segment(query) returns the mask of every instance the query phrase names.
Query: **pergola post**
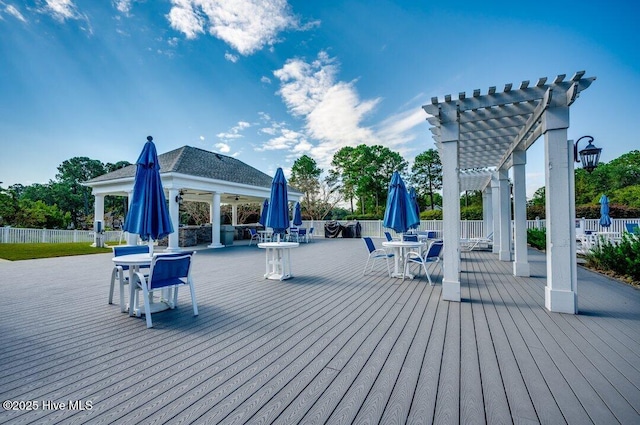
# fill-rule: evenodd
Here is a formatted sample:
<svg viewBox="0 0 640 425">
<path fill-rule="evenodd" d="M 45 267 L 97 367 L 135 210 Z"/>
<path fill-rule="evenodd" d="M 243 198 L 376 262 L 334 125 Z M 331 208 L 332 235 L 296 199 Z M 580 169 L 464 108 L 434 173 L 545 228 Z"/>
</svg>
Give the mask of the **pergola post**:
<svg viewBox="0 0 640 425">
<path fill-rule="evenodd" d="M 461 298 L 460 291 L 460 193 L 458 159 L 459 124 L 454 121 L 443 126 L 443 134 L 446 129 L 446 140 L 442 141 L 441 159 L 443 174 L 443 218 L 443 283 L 442 296 L 443 300 L 460 302 Z"/>
<path fill-rule="evenodd" d="M 238 224 L 238 205 L 235 203 L 231 205 L 232 211 L 232 224 L 233 226 L 237 226 Z"/>
<path fill-rule="evenodd" d="M 510 188 L 508 176 L 508 170 L 500 169 L 498 172 L 498 179 L 499 213 L 499 226 L 500 230 L 499 235 L 499 239 L 500 243 L 499 248 L 499 261 L 511 261 L 511 209 Z"/>
<path fill-rule="evenodd" d="M 213 192 L 213 199 L 211 211 L 212 213 L 212 243 L 207 247 L 212 248 L 221 248 L 225 246 L 220 243 L 220 226 L 221 214 L 220 210 L 221 198 L 220 192 Z"/>
<path fill-rule="evenodd" d="M 483 236 L 488 237 L 493 231 L 493 213 L 492 194 L 492 190 L 490 186 L 484 189 L 482 193 L 483 215 Z"/>
<path fill-rule="evenodd" d="M 526 277 L 530 276 L 530 269 L 528 261 L 527 234 L 526 203 L 526 177 L 525 173 L 526 155 L 526 150 L 517 150 L 512 153 L 513 196 L 514 220 L 514 255 L 513 272 L 514 276 L 519 276 Z"/>
<path fill-rule="evenodd" d="M 494 233 L 493 238 L 492 253 L 498 254 L 500 250 L 500 216 L 499 190 L 500 186 L 499 185 L 498 174 L 497 172 L 492 175 L 491 182 L 492 201 L 493 217 L 493 231 Z"/>
<path fill-rule="evenodd" d="M 127 233 L 127 235 L 126 240 L 128 245 L 137 245 L 138 239 L 139 238 L 137 234 Z M 126 209 L 130 210 L 132 201 L 133 199 L 133 187 L 131 190 L 127 191 L 127 204 L 128 208 Z"/>
<path fill-rule="evenodd" d="M 167 251 L 179 251 L 179 202 L 176 201 L 176 197 L 179 196 L 179 189 L 168 189 L 169 197 L 168 201 L 169 205 L 169 214 L 171 218 L 172 226 L 174 230 L 168 237 L 168 244 Z"/>
<path fill-rule="evenodd" d="M 545 289 L 545 306 L 549 311 L 573 314 L 577 313 L 577 272 L 575 246 L 575 194 L 573 146 L 567 139 L 567 129 L 569 125 L 569 107 L 562 105 L 547 109 L 543 115 L 543 125 L 545 160 L 546 216 L 546 237 L 547 285 Z"/>
</svg>

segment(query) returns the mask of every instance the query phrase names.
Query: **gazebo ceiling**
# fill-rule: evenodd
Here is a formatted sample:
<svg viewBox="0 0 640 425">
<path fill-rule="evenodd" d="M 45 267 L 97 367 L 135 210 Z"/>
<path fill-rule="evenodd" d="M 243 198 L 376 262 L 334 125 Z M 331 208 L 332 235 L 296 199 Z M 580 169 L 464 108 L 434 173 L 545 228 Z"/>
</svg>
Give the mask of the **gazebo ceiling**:
<svg viewBox="0 0 640 425">
<path fill-rule="evenodd" d="M 482 96 L 478 88 L 468 98 L 465 92 L 458 93 L 457 98 L 447 94 L 442 101 L 433 96 L 430 104 L 422 106 L 429 116 L 427 120 L 434 126 L 430 128 L 437 147 L 441 151 L 443 142 L 450 141 L 451 128 L 457 129 L 459 150 L 458 163 L 460 170 L 491 169 L 510 168 L 513 151 L 527 149 L 542 135 L 542 114 L 548 107 L 562 105 L 570 106 L 582 91 L 590 86 L 596 77 L 583 78 L 585 72 L 581 71 L 565 81 L 566 75 L 559 75 L 549 83 L 546 77 L 541 78 L 530 88 L 530 81 L 523 81 L 516 90 L 511 83 L 506 84 L 502 92 L 497 92 L 495 86 L 489 88 L 488 93 Z M 461 178 L 461 184 L 466 178 L 466 190 L 482 190 L 489 181 L 474 175 Z M 474 184 L 483 184 L 476 188 Z"/>
</svg>

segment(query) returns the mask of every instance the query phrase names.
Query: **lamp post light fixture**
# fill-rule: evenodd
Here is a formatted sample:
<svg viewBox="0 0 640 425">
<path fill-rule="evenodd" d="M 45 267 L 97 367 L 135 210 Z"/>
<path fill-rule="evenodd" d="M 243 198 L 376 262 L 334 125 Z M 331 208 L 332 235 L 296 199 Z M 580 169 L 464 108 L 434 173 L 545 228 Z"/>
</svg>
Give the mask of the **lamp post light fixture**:
<svg viewBox="0 0 640 425">
<path fill-rule="evenodd" d="M 582 136 L 575 142 L 574 147 L 574 158 L 575 162 L 582 162 L 583 169 L 590 173 L 598 166 L 599 160 L 600 155 L 602 148 L 598 148 L 592 144 L 594 138 L 590 136 Z M 582 150 L 578 152 L 578 144 L 581 140 L 587 138 L 588 140 L 588 145 Z"/>
<path fill-rule="evenodd" d="M 179 195 L 176 195 L 175 200 L 175 202 L 179 204 L 180 206 L 183 202 L 183 192 L 184 191 L 180 190 Z"/>
</svg>

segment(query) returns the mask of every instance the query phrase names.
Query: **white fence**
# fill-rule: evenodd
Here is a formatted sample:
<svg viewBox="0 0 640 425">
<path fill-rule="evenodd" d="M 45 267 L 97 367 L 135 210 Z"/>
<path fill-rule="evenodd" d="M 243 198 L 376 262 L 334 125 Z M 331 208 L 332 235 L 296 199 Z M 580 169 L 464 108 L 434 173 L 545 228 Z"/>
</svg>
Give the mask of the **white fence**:
<svg viewBox="0 0 640 425">
<path fill-rule="evenodd" d="M 60 243 L 83 242 L 94 243 L 94 231 L 74 230 L 44 229 L 15 228 L 13 227 L 2 227 L 0 230 L 0 243 Z M 104 239 L 107 243 L 111 241 L 116 242 L 121 238 L 121 231 L 108 231 L 104 233 Z"/>
<path fill-rule="evenodd" d="M 610 227 L 605 229 L 600 226 L 598 219 L 576 219 L 576 234 L 579 235 L 586 230 L 616 232 L 622 233 L 626 230 L 625 223 L 640 223 L 640 219 L 611 219 L 612 223 Z M 361 226 L 361 235 L 377 238 L 383 238 L 385 231 L 390 231 L 393 237 L 398 236 L 394 231 L 383 227 L 382 220 L 365 220 L 359 222 Z M 462 220 L 460 223 L 460 233 L 462 238 L 471 238 L 486 237 L 482 220 Z M 435 230 L 439 236 L 442 236 L 442 220 L 422 220 L 418 230 L 424 231 L 429 230 Z M 315 237 L 324 236 L 324 225 L 327 221 L 303 221 L 302 227 L 313 228 Z M 545 220 L 527 220 L 527 228 L 538 228 L 540 229 L 545 227 Z M 347 221 L 338 221 L 343 225 L 347 224 Z"/>
<path fill-rule="evenodd" d="M 42 229 L 35 229 L 4 227 L 0 229 L 0 243 L 37 243 L 94 242 L 94 231 Z M 384 237 L 384 232 L 389 230 L 393 237 L 398 236 L 394 231 L 384 228 L 381 220 L 364 220 L 359 222 L 361 226 L 361 235 L 379 238 Z M 485 237 L 482 220 L 462 220 L 460 224 L 460 233 L 462 238 Z M 602 231 L 606 230 L 599 225 L 599 219 L 576 219 L 576 233 L 579 237 L 585 230 Z M 640 223 L 640 219 L 612 219 L 612 225 L 605 231 L 622 233 L 626 230 L 625 223 Z M 438 235 L 442 236 L 442 220 L 422 220 L 418 230 L 422 231 L 431 230 L 436 231 Z M 314 237 L 323 237 L 325 221 L 303 221 L 302 227 L 314 228 Z M 122 237 L 122 231 L 105 231 L 104 236 L 104 242 L 118 242 Z M 527 220 L 527 228 L 545 228 L 545 220 Z M 344 225 L 347 221 L 339 222 Z"/>
</svg>

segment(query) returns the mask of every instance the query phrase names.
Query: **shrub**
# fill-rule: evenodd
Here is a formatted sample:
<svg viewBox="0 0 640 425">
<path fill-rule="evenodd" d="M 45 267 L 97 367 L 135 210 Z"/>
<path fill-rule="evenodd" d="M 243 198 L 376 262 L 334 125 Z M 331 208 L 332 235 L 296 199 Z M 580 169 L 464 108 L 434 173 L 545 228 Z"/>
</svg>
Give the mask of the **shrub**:
<svg viewBox="0 0 640 425">
<path fill-rule="evenodd" d="M 546 229 L 537 229 L 533 228 L 527 230 L 527 241 L 529 245 L 535 248 L 542 250 L 546 250 Z"/>
<path fill-rule="evenodd" d="M 429 210 L 421 212 L 420 216 L 421 220 L 442 220 L 443 217 L 442 210 Z"/>
<path fill-rule="evenodd" d="M 602 241 L 593 248 L 585 257 L 587 262 L 587 266 L 595 268 L 596 270 L 611 271 L 619 275 L 628 277 L 635 281 L 640 281 L 640 237 L 624 233 L 621 243 L 615 244 L 608 241 Z"/>
</svg>

